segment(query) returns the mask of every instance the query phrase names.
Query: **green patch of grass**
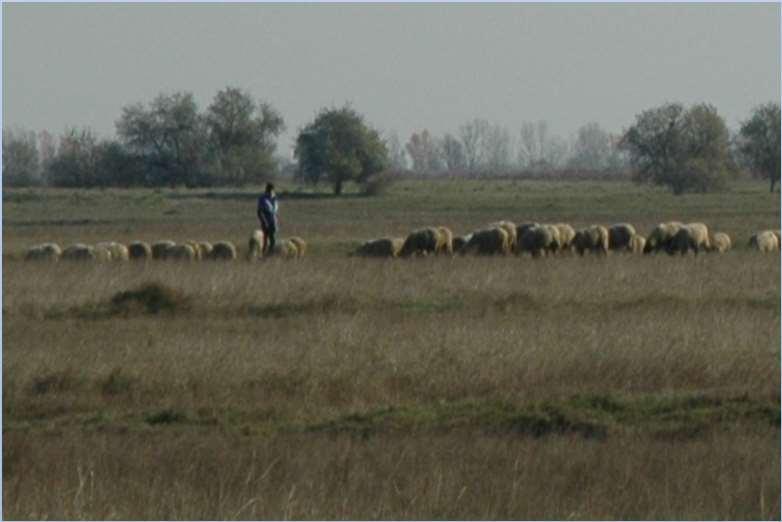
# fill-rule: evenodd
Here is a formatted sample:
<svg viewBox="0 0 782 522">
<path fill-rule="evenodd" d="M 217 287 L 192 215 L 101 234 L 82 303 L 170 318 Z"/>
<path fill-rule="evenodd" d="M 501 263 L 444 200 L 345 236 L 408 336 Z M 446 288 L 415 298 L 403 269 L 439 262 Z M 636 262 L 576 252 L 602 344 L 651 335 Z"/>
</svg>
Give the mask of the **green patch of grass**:
<svg viewBox="0 0 782 522">
<path fill-rule="evenodd" d="M 157 411 L 148 414 L 144 416 L 144 420 L 147 424 L 154 425 L 164 425 L 182 423 L 186 423 L 190 421 L 190 418 L 184 413 L 175 409 L 169 408 Z"/>
<path fill-rule="evenodd" d="M 171 313 L 190 309 L 191 301 L 182 293 L 161 283 L 152 282 L 143 285 L 136 289 L 117 293 L 111 299 L 112 312 L 116 314 L 125 314 L 140 310 L 148 314 L 157 314 L 163 312 Z"/>
</svg>

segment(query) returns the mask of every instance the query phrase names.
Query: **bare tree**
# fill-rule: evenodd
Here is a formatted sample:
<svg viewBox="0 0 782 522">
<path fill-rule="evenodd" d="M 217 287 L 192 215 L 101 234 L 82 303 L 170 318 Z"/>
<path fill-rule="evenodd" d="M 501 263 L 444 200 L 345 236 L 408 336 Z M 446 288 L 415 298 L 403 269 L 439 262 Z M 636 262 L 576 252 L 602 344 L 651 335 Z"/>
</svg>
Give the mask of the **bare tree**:
<svg viewBox="0 0 782 522">
<path fill-rule="evenodd" d="M 484 119 L 476 118 L 459 126 L 459 136 L 461 140 L 466 162 L 467 169 L 471 171 L 478 171 L 485 163 L 485 144 L 490 126 L 488 121 Z"/>
<path fill-rule="evenodd" d="M 406 145 L 406 149 L 412 160 L 413 165 L 412 168 L 416 173 L 423 174 L 435 172 L 441 169 L 440 155 L 436 141 L 432 138 L 428 130 L 425 129 L 419 133 L 414 132 Z"/>
<path fill-rule="evenodd" d="M 467 164 L 462 143 L 450 133 L 446 133 L 440 141 L 439 150 L 446 169 L 450 171 L 459 171 L 467 169 Z"/>
</svg>

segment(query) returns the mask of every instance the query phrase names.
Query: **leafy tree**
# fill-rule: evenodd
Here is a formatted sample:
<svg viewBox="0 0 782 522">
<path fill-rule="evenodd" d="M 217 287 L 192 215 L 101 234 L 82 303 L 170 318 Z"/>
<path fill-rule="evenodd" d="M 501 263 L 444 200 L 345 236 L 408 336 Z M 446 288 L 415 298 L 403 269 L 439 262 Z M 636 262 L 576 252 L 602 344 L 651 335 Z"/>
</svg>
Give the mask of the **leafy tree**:
<svg viewBox="0 0 782 522">
<path fill-rule="evenodd" d="M 53 186 L 62 187 L 94 187 L 103 185 L 98 169 L 98 141 L 93 131 L 89 129 L 68 128 L 59 138 L 59 144 L 55 156 L 46 163 L 47 178 Z"/>
<path fill-rule="evenodd" d="M 35 133 L 21 130 L 12 131 L 4 129 L 3 133 L 2 152 L 3 186 L 29 186 L 41 184 L 41 169 Z"/>
<path fill-rule="evenodd" d="M 249 93 L 237 88 L 228 87 L 218 93 L 207 110 L 205 120 L 211 142 L 219 165 L 218 169 L 223 182 L 240 185 L 250 182 L 258 182 L 275 174 L 277 165 L 274 155 L 276 147 L 276 139 L 285 128 L 283 119 L 280 114 L 267 103 L 256 103 Z"/>
<path fill-rule="evenodd" d="M 365 182 L 372 174 L 382 171 L 388 164 L 388 152 L 385 144 L 380 138 L 378 132 L 365 124 L 363 116 L 348 106 L 341 108 L 322 109 L 311 123 L 301 130 L 297 138 L 294 154 L 299 163 L 300 177 L 310 182 L 316 183 L 325 180 L 333 184 L 335 194 L 341 195 L 345 181 Z"/>
<path fill-rule="evenodd" d="M 659 107 L 647 110 L 636 116 L 636 123 L 627 130 L 622 139 L 622 147 L 629 152 L 631 165 L 636 169 L 636 181 L 653 183 L 670 187 L 675 195 L 687 192 L 704 192 L 722 189 L 726 185 L 728 176 L 736 171 L 730 156 L 729 134 L 724 121 L 713 106 L 706 104 L 695 105 L 687 110 L 679 103 L 668 103 Z"/>
<path fill-rule="evenodd" d="M 741 158 L 747 167 L 755 174 L 769 180 L 770 184 L 770 191 L 773 192 L 775 184 L 780 180 L 780 105 L 772 102 L 756 107 L 753 111 L 751 117 L 741 124 L 738 140 L 738 147 Z"/>
<path fill-rule="evenodd" d="M 207 127 L 203 117 L 199 114 L 192 93 L 184 92 L 177 92 L 170 95 L 160 94 L 146 108 L 142 103 L 138 103 L 123 107 L 121 116 L 116 123 L 117 133 L 128 150 L 142 157 L 150 171 L 154 184 L 168 184 L 173 187 L 182 183 L 193 184 L 203 180 L 209 158 L 209 153 Z"/>
</svg>

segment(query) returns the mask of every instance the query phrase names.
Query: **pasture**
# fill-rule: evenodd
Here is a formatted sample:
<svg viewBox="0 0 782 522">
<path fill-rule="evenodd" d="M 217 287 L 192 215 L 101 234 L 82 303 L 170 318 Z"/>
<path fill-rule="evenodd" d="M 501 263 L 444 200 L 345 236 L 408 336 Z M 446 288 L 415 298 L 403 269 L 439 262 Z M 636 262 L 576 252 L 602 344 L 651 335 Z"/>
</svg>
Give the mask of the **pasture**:
<svg viewBox="0 0 782 522">
<path fill-rule="evenodd" d="M 255 190 L 11 190 L 3 193 L 3 514 L 13 519 L 780 519 L 780 257 L 752 251 L 746 246 L 753 231 L 780 227 L 780 200 L 761 183 L 739 183 L 732 192 L 674 197 L 664 191 L 617 182 L 428 180 L 399 182 L 385 195 L 369 198 L 352 191 L 340 198 L 280 182 L 281 237 L 300 236 L 308 241 L 306 258 L 245 263 L 246 241 L 255 226 Z M 569 223 L 575 227 L 629 221 L 644 235 L 662 220 L 701 221 L 733 238 L 733 251 L 696 256 L 638 255 L 527 257 L 429 257 L 418 259 L 363 259 L 346 255 L 368 238 L 403 235 L 420 226 L 444 224 L 460 235 L 500 219 Z M 47 241 L 67 244 L 138 240 L 231 240 L 241 249 L 234 262 L 34 263 L 21 261 L 26 247 Z"/>
</svg>

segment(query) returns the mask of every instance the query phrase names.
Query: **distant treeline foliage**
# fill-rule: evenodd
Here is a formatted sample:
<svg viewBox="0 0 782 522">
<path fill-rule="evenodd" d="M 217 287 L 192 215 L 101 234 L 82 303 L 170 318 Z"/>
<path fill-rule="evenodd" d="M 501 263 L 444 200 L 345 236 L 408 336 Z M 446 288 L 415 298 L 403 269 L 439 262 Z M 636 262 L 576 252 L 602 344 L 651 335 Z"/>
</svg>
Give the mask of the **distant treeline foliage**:
<svg viewBox="0 0 782 522">
<path fill-rule="evenodd" d="M 699 103 L 687 108 L 678 103 L 668 103 L 640 112 L 631 126 L 619 134 L 611 134 L 595 122 L 586 123 L 567 139 L 551 133 L 545 121 L 523 122 L 517 132 L 477 117 L 464 123 L 455 130 L 436 137 L 426 129 L 414 132 L 404 143 L 394 131 L 384 136 L 364 121 L 364 116 L 350 107 L 321 109 L 313 121 L 301 129 L 296 137 L 295 162 L 275 153 L 278 136 L 286 129 L 283 117 L 268 103 L 256 100 L 243 89 L 228 87 L 217 93 L 205 111 L 200 111 L 191 92 L 161 93 L 147 104 L 137 103 L 125 106 L 115 123 L 117 138 L 100 139 L 89 129 L 68 128 L 57 139 L 45 130 L 37 134 L 23 129 L 3 129 L 3 186 L 108 187 L 155 186 L 238 186 L 261 183 L 276 176 L 292 176 L 311 184 L 329 183 L 338 194 L 347 180 L 364 184 L 368 193 L 376 193 L 400 176 L 512 177 L 566 179 L 629 179 L 664 186 L 676 193 L 724 190 L 729 180 L 743 170 L 770 183 L 772 192 L 780 177 L 780 106 L 773 102 L 755 108 L 737 132 L 731 132 L 714 106 Z"/>
</svg>

